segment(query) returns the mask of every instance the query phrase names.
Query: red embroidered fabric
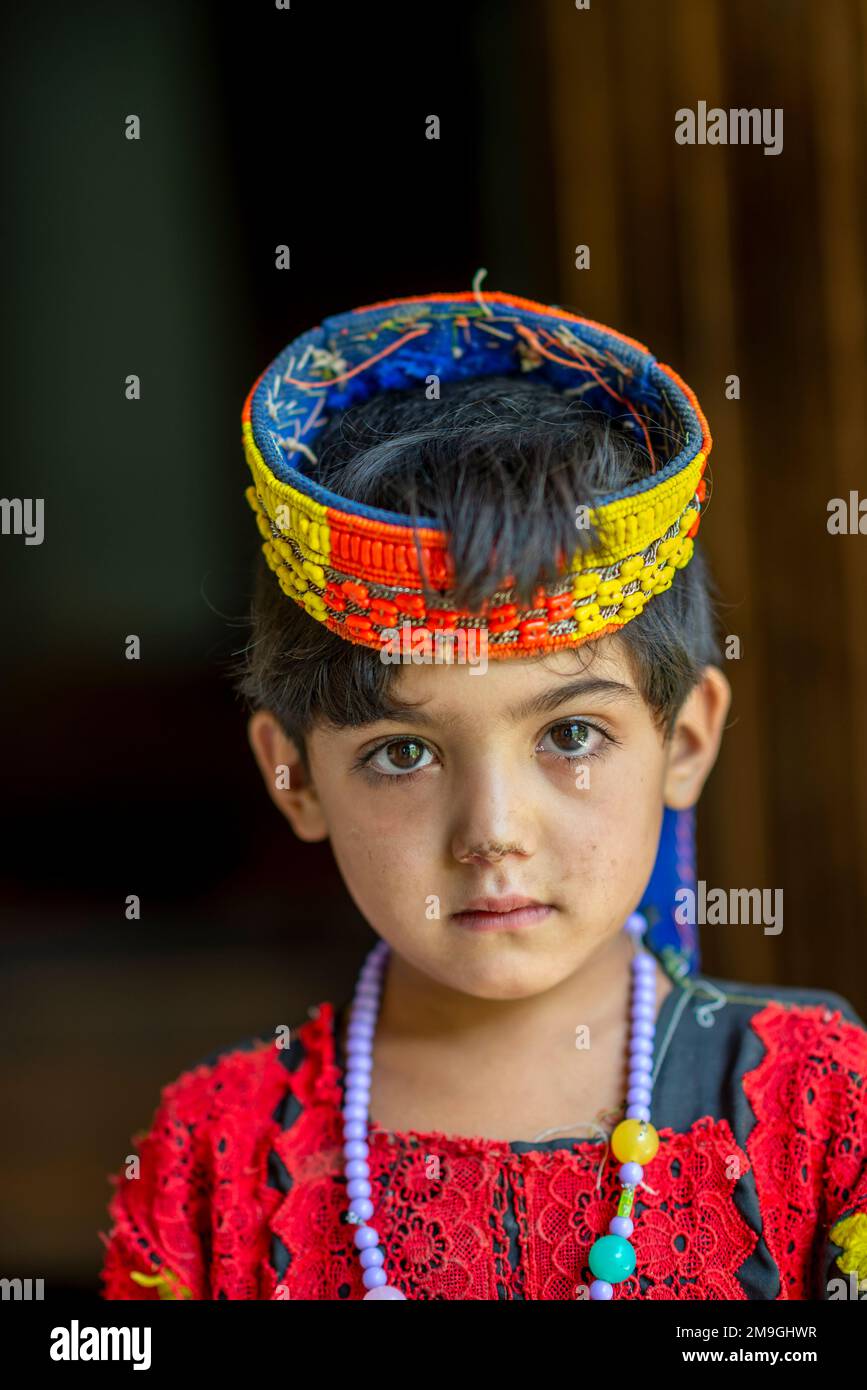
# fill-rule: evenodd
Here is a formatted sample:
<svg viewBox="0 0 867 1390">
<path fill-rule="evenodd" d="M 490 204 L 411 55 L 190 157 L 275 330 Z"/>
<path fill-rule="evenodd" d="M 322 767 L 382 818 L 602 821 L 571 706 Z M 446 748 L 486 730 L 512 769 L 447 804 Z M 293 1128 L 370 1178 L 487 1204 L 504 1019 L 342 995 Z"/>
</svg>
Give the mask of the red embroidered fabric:
<svg viewBox="0 0 867 1390">
<path fill-rule="evenodd" d="M 744 1091 L 758 1119 L 746 1143 L 760 1186 L 764 1237 L 781 1274 L 780 1300 L 816 1297 L 815 1284 L 831 1226 L 846 1213 L 867 1210 L 867 1032 L 819 1005 L 787 1009 L 775 1004 L 754 1016 L 751 1024 L 768 1049 L 760 1065 L 744 1076 Z"/>
<path fill-rule="evenodd" d="M 160 1291 L 133 1281 L 131 1273 L 176 1275 L 192 1299 L 362 1298 L 365 1292 L 351 1227 L 345 1221 L 340 1072 L 334 1061 L 334 1007 L 326 1001 L 298 1033 L 305 1054 L 292 1072 L 272 1042 L 222 1055 L 213 1066 L 199 1066 L 164 1089 L 151 1129 L 140 1141 L 140 1177 L 115 1176 L 102 1280 L 107 1299 L 155 1299 Z M 757 1118 L 743 1153 L 727 1120 L 702 1117 L 684 1134 L 661 1128 L 660 1148 L 635 1199 L 636 1274 L 615 1288 L 615 1299 L 745 1299 L 737 1273 L 760 1239 L 737 1209 L 732 1194 L 742 1174 L 753 1171 L 766 1240 L 781 1277 L 780 1298 L 817 1297 L 810 1284 L 830 1226 L 850 1209 L 867 1210 L 867 1140 L 865 1136 L 866 1032 L 820 1006 L 788 1006 L 772 1001 L 750 1018 L 766 1049 L 761 1063 L 743 1077 L 743 1089 Z M 618 1198 L 617 1162 L 609 1158 L 595 1187 L 602 1146 L 588 1139 L 572 1149 L 515 1153 L 502 1141 L 410 1131 L 392 1135 L 372 1125 L 369 1158 L 376 1226 L 385 1249 L 388 1278 L 410 1299 L 569 1299 L 592 1278 L 586 1261 L 592 1241 L 606 1232 Z M 520 1257 L 514 1270 L 509 1259 L 508 1211 L 513 1209 Z M 289 1254 L 281 1283 L 271 1260 L 275 1235 Z M 278 1118 L 290 1092 L 302 1108 L 285 1130 Z M 268 1184 L 275 1157 L 286 1167 L 288 1192 Z"/>
</svg>

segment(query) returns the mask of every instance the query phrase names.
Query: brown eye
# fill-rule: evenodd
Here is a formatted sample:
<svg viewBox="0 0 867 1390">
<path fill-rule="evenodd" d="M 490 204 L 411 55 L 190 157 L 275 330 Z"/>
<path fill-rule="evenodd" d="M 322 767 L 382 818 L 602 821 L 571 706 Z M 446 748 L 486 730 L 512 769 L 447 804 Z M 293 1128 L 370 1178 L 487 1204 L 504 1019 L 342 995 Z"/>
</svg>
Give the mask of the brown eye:
<svg viewBox="0 0 867 1390">
<path fill-rule="evenodd" d="M 585 752 L 590 743 L 592 733 L 595 732 L 589 725 L 581 721 L 571 721 L 567 724 L 560 725 L 549 731 L 559 751 L 566 752 Z"/>
<path fill-rule="evenodd" d="M 387 745 L 386 750 L 394 765 L 404 770 L 410 770 L 415 764 L 423 751 L 422 745 L 414 740 L 403 740 Z"/>
<path fill-rule="evenodd" d="M 543 736 L 542 751 L 551 753 L 557 758 L 569 760 L 592 757 L 603 751 L 611 737 L 595 725 L 583 720 L 573 719 L 554 726 Z M 552 738 L 553 746 L 545 746 L 544 739 Z"/>
<path fill-rule="evenodd" d="M 380 747 L 368 761 L 367 766 L 372 770 L 385 775 L 397 776 L 411 773 L 429 764 L 418 760 L 426 753 L 431 753 L 426 744 L 413 738 L 397 739 Z"/>
</svg>

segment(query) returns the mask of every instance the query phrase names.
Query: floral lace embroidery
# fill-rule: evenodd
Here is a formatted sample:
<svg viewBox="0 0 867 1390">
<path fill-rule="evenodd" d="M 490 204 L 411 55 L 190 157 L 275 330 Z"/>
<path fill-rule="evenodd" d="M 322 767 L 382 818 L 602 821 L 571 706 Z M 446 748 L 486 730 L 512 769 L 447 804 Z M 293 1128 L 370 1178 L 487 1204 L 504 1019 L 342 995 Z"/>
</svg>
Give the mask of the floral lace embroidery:
<svg viewBox="0 0 867 1390">
<path fill-rule="evenodd" d="M 286 1089 L 288 1075 L 272 1042 L 250 1052 L 238 1051 L 224 1055 L 213 1067 L 199 1066 L 165 1088 L 151 1130 L 140 1140 L 140 1177 L 114 1176 L 116 1189 L 108 1208 L 114 1223 L 110 1237 L 101 1236 L 108 1249 L 103 1270 L 104 1297 L 111 1299 L 154 1299 L 165 1295 L 158 1284 L 150 1287 L 133 1278 L 135 1271 L 181 1282 L 193 1299 L 256 1299 L 262 1297 L 262 1269 L 269 1252 L 268 1218 L 280 1199 L 280 1192 L 266 1183 L 267 1156 L 278 1127 L 271 1114 Z"/>
<path fill-rule="evenodd" d="M 781 1274 L 780 1300 L 822 1297 L 819 1262 L 830 1229 L 847 1210 L 867 1209 L 867 1032 L 821 1005 L 787 1008 L 775 1001 L 754 1016 L 751 1024 L 767 1048 L 761 1063 L 743 1077 L 743 1089 L 757 1118 L 746 1144 L 755 1172 L 761 1175 L 760 1196 L 764 1238 Z"/>
</svg>

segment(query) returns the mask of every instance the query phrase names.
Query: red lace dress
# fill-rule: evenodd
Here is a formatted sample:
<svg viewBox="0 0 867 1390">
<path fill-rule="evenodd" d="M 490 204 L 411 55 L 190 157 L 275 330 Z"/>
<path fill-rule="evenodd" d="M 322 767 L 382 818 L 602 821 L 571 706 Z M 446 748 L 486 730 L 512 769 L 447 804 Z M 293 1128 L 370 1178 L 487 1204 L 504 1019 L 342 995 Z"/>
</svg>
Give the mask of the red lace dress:
<svg viewBox="0 0 867 1390">
<path fill-rule="evenodd" d="M 653 1111 L 661 1146 L 635 1196 L 636 1273 L 615 1289 L 614 1299 L 829 1298 L 828 1281 L 850 1270 L 867 1279 L 867 1030 L 834 1008 L 769 998 L 752 1007 L 731 1003 L 709 1028 L 696 1009 L 682 1009 L 672 1039 L 661 1100 L 655 1082 Z M 341 1070 L 334 1007 L 326 1001 L 286 1050 L 259 1038 L 193 1068 L 165 1088 L 149 1132 L 140 1138 L 140 1175 L 115 1177 L 102 1279 L 107 1299 L 359 1299 L 365 1291 L 349 1224 L 342 1166 Z M 597 1176 L 604 1150 L 600 1139 L 559 1140 L 538 1146 L 432 1133 L 389 1133 L 372 1124 L 369 1157 L 375 1214 L 389 1280 L 411 1299 L 571 1299 L 578 1285 L 589 1286 L 588 1251 L 617 1209 L 617 1164 L 610 1156 Z M 676 987 L 661 1006 L 670 1021 L 679 998 L 687 992 Z"/>
</svg>

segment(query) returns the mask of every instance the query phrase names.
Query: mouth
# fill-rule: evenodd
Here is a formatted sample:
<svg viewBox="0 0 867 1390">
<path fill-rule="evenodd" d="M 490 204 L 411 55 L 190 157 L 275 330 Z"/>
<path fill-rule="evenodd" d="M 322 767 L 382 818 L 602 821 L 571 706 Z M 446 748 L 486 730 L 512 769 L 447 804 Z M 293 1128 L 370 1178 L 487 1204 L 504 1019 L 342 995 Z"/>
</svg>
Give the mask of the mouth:
<svg viewBox="0 0 867 1390">
<path fill-rule="evenodd" d="M 466 929 L 478 931 L 489 931 L 506 930 L 530 926 L 545 920 L 554 910 L 553 906 L 527 897 L 514 895 L 501 898 L 476 898 L 461 911 L 451 914 L 451 920 L 457 925 Z"/>
</svg>

